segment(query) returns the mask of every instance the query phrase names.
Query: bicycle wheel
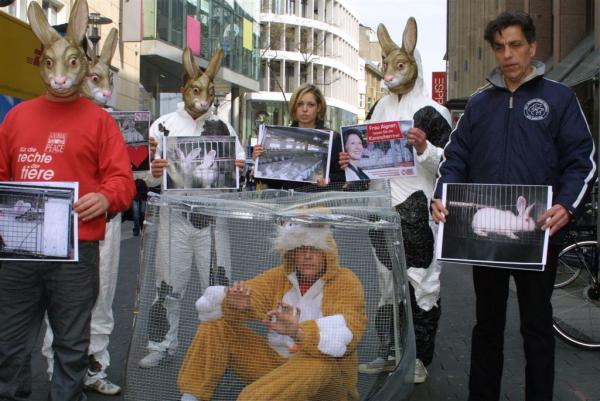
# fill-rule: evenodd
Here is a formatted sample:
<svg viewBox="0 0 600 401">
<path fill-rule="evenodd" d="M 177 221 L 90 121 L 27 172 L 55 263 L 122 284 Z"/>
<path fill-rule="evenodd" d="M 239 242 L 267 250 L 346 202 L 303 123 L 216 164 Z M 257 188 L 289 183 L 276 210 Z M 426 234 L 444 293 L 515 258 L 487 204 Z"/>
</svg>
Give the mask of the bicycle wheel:
<svg viewBox="0 0 600 401">
<path fill-rule="evenodd" d="M 555 289 L 563 287 L 571 283 L 577 278 L 581 271 L 581 263 L 578 257 L 578 253 L 572 250 L 580 243 L 574 243 L 564 248 L 560 253 L 558 258 L 557 269 L 554 287 Z"/>
<path fill-rule="evenodd" d="M 583 349 L 594 350 L 600 350 L 600 285 L 598 281 L 598 246 L 596 241 L 583 241 L 566 248 L 564 254 L 561 252 L 562 256 L 573 263 L 578 260 L 579 272 L 568 284 L 554 290 L 552 298 L 554 326 L 554 333 L 563 341 L 569 344 Z"/>
</svg>

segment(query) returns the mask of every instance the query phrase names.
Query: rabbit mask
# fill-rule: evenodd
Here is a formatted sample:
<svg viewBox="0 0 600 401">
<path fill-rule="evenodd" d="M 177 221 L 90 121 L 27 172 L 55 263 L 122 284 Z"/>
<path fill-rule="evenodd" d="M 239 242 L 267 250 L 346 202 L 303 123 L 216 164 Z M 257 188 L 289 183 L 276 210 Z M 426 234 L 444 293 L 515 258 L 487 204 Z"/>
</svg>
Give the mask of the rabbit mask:
<svg viewBox="0 0 600 401">
<path fill-rule="evenodd" d="M 403 34 L 402 47 L 398 47 L 391 39 L 387 30 L 383 24 L 379 24 L 377 32 L 379 42 L 382 49 L 383 63 L 384 83 L 390 92 L 400 95 L 411 91 L 415 84 L 418 74 L 418 68 L 413 54 L 416 46 L 417 38 L 417 26 L 414 17 L 409 17 Z"/>
<path fill-rule="evenodd" d="M 77 93 L 80 85 L 86 75 L 88 65 L 81 44 L 86 32 L 88 21 L 88 6 L 86 0 L 77 0 L 72 9 L 66 34 L 63 38 L 55 29 L 50 26 L 42 9 L 36 1 L 29 4 L 28 11 L 28 16 L 31 27 L 34 33 L 43 45 L 41 60 L 41 76 L 51 94 L 60 98 L 67 98 Z"/>
<path fill-rule="evenodd" d="M 183 99 L 185 104 L 185 108 L 192 117 L 197 118 L 208 111 L 214 100 L 214 86 L 213 81 L 220 67 L 223 57 L 223 49 L 217 49 L 214 53 L 204 73 L 198 68 L 191 50 L 185 47 L 183 54 L 183 62 L 185 83 L 182 89 Z"/>
<path fill-rule="evenodd" d="M 112 74 L 110 68 L 110 63 L 117 46 L 118 40 L 118 29 L 112 28 L 109 33 L 103 46 L 100 55 L 95 54 L 92 44 L 88 44 L 88 54 L 90 59 L 87 76 L 81 86 L 81 93 L 86 97 L 103 107 L 110 99 L 112 95 Z"/>
</svg>

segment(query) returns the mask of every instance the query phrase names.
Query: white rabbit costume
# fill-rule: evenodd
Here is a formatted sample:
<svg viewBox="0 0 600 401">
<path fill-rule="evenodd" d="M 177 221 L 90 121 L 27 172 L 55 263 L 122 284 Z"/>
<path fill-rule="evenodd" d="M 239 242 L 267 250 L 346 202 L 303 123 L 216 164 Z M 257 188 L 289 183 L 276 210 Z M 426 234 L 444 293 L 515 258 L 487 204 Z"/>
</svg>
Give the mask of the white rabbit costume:
<svg viewBox="0 0 600 401">
<path fill-rule="evenodd" d="M 423 242 L 427 258 L 424 266 L 411 265 L 407 252 L 408 275 L 414 295 L 413 304 L 413 318 L 417 343 L 417 356 L 426 365 L 432 361 L 435 333 L 440 314 L 439 296 L 440 288 L 440 267 L 433 253 L 435 239 L 436 227 L 427 210 L 433 193 L 437 170 L 451 127 L 451 117 L 448 110 L 431 99 L 425 87 L 420 55 L 416 49 L 417 29 L 415 19 L 410 17 L 404 30 L 402 49 L 392 41 L 384 26 L 380 24 L 378 34 L 384 57 L 384 83 L 390 90 L 376 104 L 368 122 L 379 122 L 405 120 L 414 120 L 414 126 L 423 130 L 427 136 L 426 148 L 423 153 L 415 156 L 415 165 L 416 175 L 411 177 L 396 177 L 390 179 L 392 203 L 400 214 L 401 209 L 406 210 L 409 203 L 416 203 L 424 214 L 428 216 L 431 233 L 425 233 L 429 239 Z M 404 229 L 420 237 L 427 229 L 427 224 L 423 220 L 419 231 L 403 216 Z M 380 308 L 393 302 L 393 296 L 382 287 Z M 405 251 L 410 251 L 407 240 L 405 231 Z M 380 274 L 387 275 L 391 274 L 385 269 L 380 269 Z M 392 279 L 388 277 L 383 277 L 382 283 Z M 383 338 L 382 333 L 377 333 Z M 416 76 L 414 69 L 416 64 Z"/>
<path fill-rule="evenodd" d="M 147 346 L 150 351 L 173 352 L 178 345 L 178 332 L 180 312 L 180 302 L 190 278 L 192 265 L 194 258 L 199 274 L 202 288 L 207 288 L 209 284 L 211 237 L 211 225 L 199 229 L 194 227 L 187 217 L 177 213 L 169 214 L 167 208 L 161 208 L 160 228 L 165 234 L 160 238 L 169 238 L 169 241 L 162 241 L 157 244 L 157 265 L 161 270 L 157 272 L 157 289 L 163 284 L 171 287 L 163 302 L 166 311 L 169 328 L 163 338 L 151 338 Z M 232 126 L 214 114 L 214 106 L 195 120 L 185 109 L 183 101 L 177 105 L 177 111 L 159 117 L 150 128 L 150 134 L 158 141 L 157 154 L 162 156 L 163 148 L 163 134 L 158 128 L 160 124 L 168 130 L 170 137 L 183 136 L 201 136 L 206 121 L 222 121 L 227 127 L 230 135 L 236 137 L 236 159 L 245 159 L 245 152 Z M 229 239 L 226 226 L 216 218 L 215 229 L 217 265 L 224 267 L 226 272 L 230 271 Z M 148 175 L 145 180 L 148 186 L 156 186 L 161 184 L 161 178 Z"/>
</svg>

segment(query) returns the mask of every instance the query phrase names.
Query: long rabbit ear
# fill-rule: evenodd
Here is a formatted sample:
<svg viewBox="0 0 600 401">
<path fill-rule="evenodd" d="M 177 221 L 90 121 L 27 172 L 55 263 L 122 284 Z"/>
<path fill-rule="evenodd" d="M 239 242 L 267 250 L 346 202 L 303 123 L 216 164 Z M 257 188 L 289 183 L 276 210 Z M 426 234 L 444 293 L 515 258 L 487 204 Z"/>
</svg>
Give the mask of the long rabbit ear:
<svg viewBox="0 0 600 401">
<path fill-rule="evenodd" d="M 532 205 L 527 206 L 524 213 L 526 217 L 530 216 L 531 211 L 534 206 L 535 206 L 535 202 L 531 204 Z"/>
<path fill-rule="evenodd" d="M 188 154 L 187 158 L 189 162 L 190 161 L 199 158 L 197 157 L 201 154 L 202 150 L 201 148 L 195 148 Z"/>
<path fill-rule="evenodd" d="M 110 67 L 110 63 L 116 49 L 118 42 L 118 31 L 116 28 L 112 28 L 109 33 L 103 45 L 102 50 L 100 56 L 100 61 Z"/>
<path fill-rule="evenodd" d="M 408 53 L 412 54 L 416 46 L 417 40 L 417 26 L 416 21 L 414 17 L 409 17 L 403 35 L 403 47 Z"/>
<path fill-rule="evenodd" d="M 36 36 L 45 47 L 47 47 L 61 37 L 49 24 L 46 16 L 40 5 L 36 2 L 31 2 L 27 11 L 29 22 L 33 31 Z"/>
<path fill-rule="evenodd" d="M 527 201 L 526 201 L 525 197 L 521 196 L 520 195 L 517 199 L 516 205 L 517 207 L 518 215 L 524 215 L 526 208 Z"/>
<path fill-rule="evenodd" d="M 186 47 L 184 50 L 182 60 L 185 73 L 189 79 L 194 79 L 198 74 L 199 69 L 196 64 L 195 59 L 192 52 L 190 48 Z"/>
<path fill-rule="evenodd" d="M 205 72 L 205 74 L 209 77 L 211 81 L 213 81 L 221 65 L 222 60 L 224 54 L 223 49 L 219 48 L 213 54 Z"/>
<path fill-rule="evenodd" d="M 399 48 L 395 42 L 391 38 L 384 24 L 380 23 L 377 30 L 378 39 L 383 52 L 384 57 L 390 54 L 394 50 Z"/>
<path fill-rule="evenodd" d="M 76 42 L 74 43 L 80 44 L 84 38 L 87 29 L 89 16 L 88 15 L 89 11 L 87 1 L 85 0 L 76 0 L 71 12 L 69 19 L 66 36 L 70 38 Z"/>
<path fill-rule="evenodd" d="M 93 45 L 93 44 L 90 39 L 86 36 L 85 40 L 86 40 L 87 44 L 85 53 L 86 57 L 90 60 L 90 65 L 93 65 L 97 63 L 98 59 L 98 57 L 94 50 Z"/>
</svg>

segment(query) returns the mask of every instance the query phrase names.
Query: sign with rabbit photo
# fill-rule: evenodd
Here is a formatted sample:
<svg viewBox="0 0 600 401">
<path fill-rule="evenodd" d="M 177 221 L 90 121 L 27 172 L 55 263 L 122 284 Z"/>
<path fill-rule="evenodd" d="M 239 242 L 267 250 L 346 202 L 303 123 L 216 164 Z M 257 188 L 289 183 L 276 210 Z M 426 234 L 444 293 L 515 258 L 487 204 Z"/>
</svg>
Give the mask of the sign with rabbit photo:
<svg viewBox="0 0 600 401">
<path fill-rule="evenodd" d="M 347 181 L 413 176 L 416 174 L 415 167 L 415 156 L 413 147 L 408 144 L 405 132 L 414 125 L 412 120 L 403 120 L 347 126 L 341 127 L 342 149 L 349 154 L 350 160 L 345 176 Z"/>
<path fill-rule="evenodd" d="M 176 137 L 164 137 L 163 149 L 166 149 L 166 158 L 168 162 L 168 168 L 164 170 L 163 181 L 163 188 L 168 190 L 199 189 L 237 189 L 239 185 L 238 169 L 235 165 L 236 151 L 236 138 L 232 136 L 178 136 Z"/>
<path fill-rule="evenodd" d="M 439 260 L 452 262 L 532 270 L 543 270 L 545 265 L 549 234 L 549 230 L 542 230 L 537 222 L 538 217 L 551 206 L 552 190 L 550 186 L 509 185 L 491 184 L 444 184 L 442 200 L 449 213 L 444 224 L 440 224 L 436 249 L 436 255 Z"/>
<path fill-rule="evenodd" d="M 130 160 L 132 171 L 147 171 L 150 169 L 149 150 L 149 130 L 151 119 L 151 115 L 149 111 L 112 111 L 110 113 L 117 123 L 125 140 L 127 150 Z"/>
</svg>

